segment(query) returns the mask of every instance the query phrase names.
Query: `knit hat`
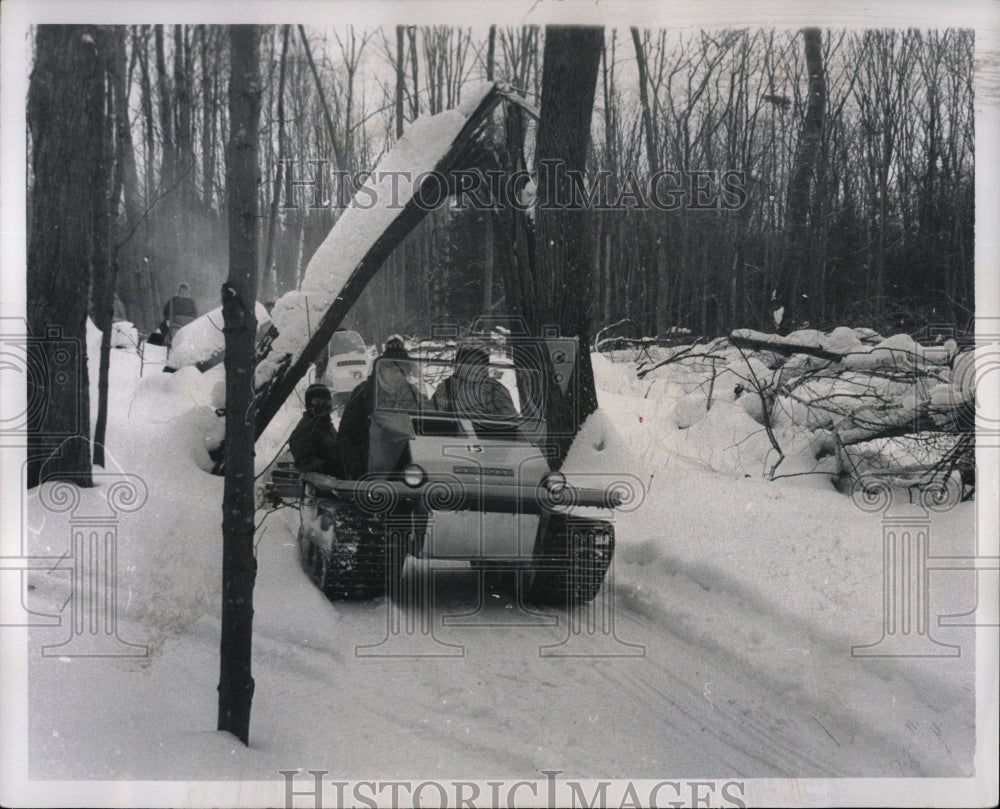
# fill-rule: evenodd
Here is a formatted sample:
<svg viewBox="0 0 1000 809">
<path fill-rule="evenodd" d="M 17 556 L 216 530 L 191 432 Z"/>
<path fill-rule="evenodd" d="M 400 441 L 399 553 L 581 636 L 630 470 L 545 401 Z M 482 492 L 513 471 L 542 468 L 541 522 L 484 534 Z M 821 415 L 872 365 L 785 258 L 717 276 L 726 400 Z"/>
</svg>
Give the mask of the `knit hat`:
<svg viewBox="0 0 1000 809">
<path fill-rule="evenodd" d="M 309 385 L 305 393 L 305 401 L 307 408 L 311 402 L 317 399 L 333 400 L 330 390 L 326 385 L 319 383 L 314 383 Z"/>
<path fill-rule="evenodd" d="M 382 355 L 385 358 L 389 359 L 404 360 L 409 359 L 409 355 L 407 351 L 402 337 L 397 334 L 393 334 L 387 339 L 385 349 Z"/>
</svg>

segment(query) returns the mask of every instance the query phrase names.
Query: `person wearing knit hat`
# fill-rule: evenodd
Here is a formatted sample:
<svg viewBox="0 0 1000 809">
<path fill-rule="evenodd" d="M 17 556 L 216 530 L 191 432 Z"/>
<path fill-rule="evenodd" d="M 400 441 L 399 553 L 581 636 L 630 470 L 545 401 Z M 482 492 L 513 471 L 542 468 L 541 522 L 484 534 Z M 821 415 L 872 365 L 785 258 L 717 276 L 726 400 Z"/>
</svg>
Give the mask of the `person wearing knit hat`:
<svg viewBox="0 0 1000 809">
<path fill-rule="evenodd" d="M 321 409 L 325 409 L 327 403 L 332 404 L 332 398 L 330 390 L 325 384 L 319 383 L 314 383 L 309 385 L 305 392 L 304 399 L 307 410 L 313 410 L 314 407 Z"/>
<path fill-rule="evenodd" d="M 470 341 L 460 345 L 456 353 L 454 373 L 438 386 L 432 398 L 433 406 L 439 411 L 457 413 L 466 417 L 484 416 L 513 417 L 518 415 L 511 394 L 500 381 L 491 377 L 489 373 L 490 354 L 486 345 L 477 341 Z"/>
<path fill-rule="evenodd" d="M 409 359 L 409 354 L 406 349 L 404 340 L 399 334 L 393 334 L 386 340 L 385 349 L 382 355 L 385 358 L 399 360 L 404 360 Z"/>
<path fill-rule="evenodd" d="M 307 389 L 304 396 L 305 412 L 289 438 L 289 446 L 297 468 L 303 472 L 316 472 L 340 477 L 344 477 L 344 470 L 337 444 L 337 432 L 331 421 L 332 397 L 329 388 L 323 384 L 313 383 Z"/>
<path fill-rule="evenodd" d="M 377 394 L 380 407 L 408 411 L 418 410 L 428 405 L 427 399 L 407 376 L 412 370 L 412 365 L 402 337 L 395 334 L 387 338 L 382 356 L 374 364 L 368 378 L 354 389 L 341 417 L 338 445 L 348 475 L 353 478 L 359 478 L 367 472 L 369 456 L 370 420 L 375 408 L 375 398 Z"/>
</svg>

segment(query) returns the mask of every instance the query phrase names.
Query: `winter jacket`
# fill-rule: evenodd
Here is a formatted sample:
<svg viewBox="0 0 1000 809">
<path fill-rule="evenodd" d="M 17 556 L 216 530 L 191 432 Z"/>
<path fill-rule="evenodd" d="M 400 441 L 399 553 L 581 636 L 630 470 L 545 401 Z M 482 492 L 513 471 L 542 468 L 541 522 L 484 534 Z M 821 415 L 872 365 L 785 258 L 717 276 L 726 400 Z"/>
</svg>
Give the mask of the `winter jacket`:
<svg viewBox="0 0 1000 809">
<path fill-rule="evenodd" d="M 338 435 L 328 415 L 318 416 L 306 410 L 289 439 L 289 446 L 297 468 L 302 472 L 315 472 L 344 478 L 344 471 L 338 447 Z"/>
<path fill-rule="evenodd" d="M 338 439 L 338 449 L 348 476 L 353 479 L 359 479 L 367 470 L 370 418 L 372 411 L 372 381 L 370 377 L 353 390 L 341 417 Z"/>
<path fill-rule="evenodd" d="M 197 310 L 194 302 L 192 298 L 185 296 L 174 295 L 163 307 L 163 318 L 168 321 L 174 317 L 184 317 L 197 318 Z"/>
<path fill-rule="evenodd" d="M 375 409 L 375 374 L 379 374 L 379 408 L 383 411 L 395 411 L 395 419 L 406 418 L 397 411 L 418 412 L 428 406 L 427 398 L 407 380 L 401 368 L 391 362 L 380 362 L 368 378 L 354 389 L 341 417 L 338 439 L 338 448 L 350 478 L 359 479 L 369 470 L 371 426 L 372 415 Z M 375 459 L 385 461 L 385 457 L 395 457 L 395 449 L 388 449 L 388 453 L 376 452 Z M 389 438 L 384 432 L 376 433 L 376 440 Z"/>
<path fill-rule="evenodd" d="M 435 409 L 446 412 L 453 412 L 466 417 L 486 416 L 515 417 L 517 413 L 510 392 L 502 383 L 485 374 L 465 375 L 459 372 L 442 382 L 435 391 L 432 401 Z"/>
</svg>

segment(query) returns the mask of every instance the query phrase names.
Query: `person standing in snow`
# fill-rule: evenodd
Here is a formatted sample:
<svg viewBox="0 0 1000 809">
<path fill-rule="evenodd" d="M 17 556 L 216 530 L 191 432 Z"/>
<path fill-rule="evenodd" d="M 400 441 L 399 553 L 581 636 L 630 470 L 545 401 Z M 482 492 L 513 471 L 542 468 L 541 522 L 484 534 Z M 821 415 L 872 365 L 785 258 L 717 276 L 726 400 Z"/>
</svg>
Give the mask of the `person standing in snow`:
<svg viewBox="0 0 1000 809">
<path fill-rule="evenodd" d="M 289 445 L 296 467 L 302 472 L 315 472 L 340 477 L 344 477 L 344 469 L 338 447 L 338 434 L 331 421 L 332 399 L 330 390 L 323 384 L 311 384 L 307 389 L 305 395 L 305 412 L 289 438 Z"/>
<path fill-rule="evenodd" d="M 183 282 L 178 285 L 177 293 L 163 306 L 163 319 L 156 329 L 149 337 L 147 343 L 154 345 L 169 345 L 172 326 L 176 325 L 178 319 L 183 318 L 185 323 L 198 317 L 196 304 L 190 296 L 190 288 L 187 283 Z"/>
<path fill-rule="evenodd" d="M 190 296 L 190 286 L 185 282 L 181 282 L 178 287 L 177 293 L 164 305 L 163 312 L 164 319 L 169 323 L 174 317 L 183 317 L 196 318 L 198 315 L 196 306 L 193 300 Z"/>
</svg>

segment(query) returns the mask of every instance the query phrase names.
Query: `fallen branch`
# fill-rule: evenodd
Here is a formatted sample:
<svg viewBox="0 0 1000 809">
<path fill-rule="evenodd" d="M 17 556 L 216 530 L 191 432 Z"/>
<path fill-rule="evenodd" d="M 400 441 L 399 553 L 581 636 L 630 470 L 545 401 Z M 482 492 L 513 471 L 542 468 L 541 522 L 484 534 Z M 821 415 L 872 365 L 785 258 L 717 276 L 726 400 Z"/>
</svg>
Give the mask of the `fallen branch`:
<svg viewBox="0 0 1000 809">
<path fill-rule="evenodd" d="M 700 345 L 712 345 L 700 337 L 693 343 L 665 359 L 651 365 L 647 365 L 637 369 L 636 375 L 638 379 L 642 379 L 651 372 L 659 368 L 684 359 L 692 357 L 692 353 L 695 348 Z M 715 360 L 725 360 L 725 357 L 717 355 L 712 355 L 705 353 L 697 355 L 700 358 Z M 727 338 L 717 338 L 724 341 Z"/>
<path fill-rule="evenodd" d="M 747 348 L 758 351 L 767 351 L 779 354 L 787 357 L 796 354 L 803 354 L 834 362 L 840 362 L 846 354 L 817 347 L 804 345 L 794 345 L 776 340 L 772 342 L 766 339 L 754 338 L 741 334 L 742 329 L 732 332 L 729 339 L 734 346 L 740 348 Z"/>
<path fill-rule="evenodd" d="M 741 346 L 736 346 L 749 371 L 751 386 L 758 396 L 761 403 L 763 424 L 765 431 L 771 445 L 778 454 L 778 458 L 769 471 L 767 479 L 772 480 L 778 467 L 784 460 L 785 456 L 774 434 L 771 419 L 771 410 L 765 394 L 765 386 L 762 385 Z"/>
</svg>

